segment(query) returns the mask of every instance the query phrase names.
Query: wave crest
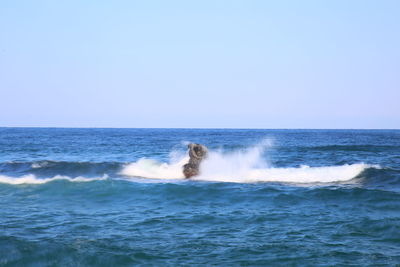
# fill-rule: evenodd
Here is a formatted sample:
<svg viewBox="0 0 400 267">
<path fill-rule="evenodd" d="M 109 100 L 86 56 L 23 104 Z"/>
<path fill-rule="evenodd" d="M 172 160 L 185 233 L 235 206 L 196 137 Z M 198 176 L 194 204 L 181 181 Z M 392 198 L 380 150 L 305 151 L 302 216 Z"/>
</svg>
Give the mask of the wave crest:
<svg viewBox="0 0 400 267">
<path fill-rule="evenodd" d="M 72 182 L 88 182 L 100 180 L 104 180 L 108 178 L 106 174 L 102 177 L 98 177 L 90 178 L 80 176 L 72 178 L 73 177 L 59 175 L 49 178 L 38 178 L 34 175 L 33 174 L 30 174 L 19 177 L 13 177 L 2 175 L 0 175 L 0 183 L 10 184 L 14 185 L 27 184 L 43 184 L 57 180 L 66 180 Z"/>
</svg>

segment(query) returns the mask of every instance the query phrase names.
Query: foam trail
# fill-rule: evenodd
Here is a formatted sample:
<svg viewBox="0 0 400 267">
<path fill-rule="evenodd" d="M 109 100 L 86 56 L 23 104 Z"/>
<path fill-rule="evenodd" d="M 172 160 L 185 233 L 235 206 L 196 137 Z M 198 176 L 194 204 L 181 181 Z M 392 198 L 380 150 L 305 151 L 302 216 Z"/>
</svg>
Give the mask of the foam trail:
<svg viewBox="0 0 400 267">
<path fill-rule="evenodd" d="M 205 173 L 195 178 L 197 180 L 246 183 L 257 182 L 274 182 L 297 183 L 327 183 L 349 181 L 357 176 L 367 168 L 376 167 L 368 164 L 359 163 L 350 165 L 335 166 L 315 167 L 303 166 L 299 168 L 277 168 L 255 169 L 246 170 L 244 171 L 240 170 L 235 174 L 229 174 L 225 173 L 213 174 Z"/>
<path fill-rule="evenodd" d="M 0 175 L 0 183 L 10 184 L 14 185 L 27 184 L 43 184 L 57 180 L 67 180 L 71 182 L 89 182 L 99 180 L 104 180 L 108 178 L 107 174 L 102 177 L 89 178 L 80 176 L 73 178 L 66 176 L 57 175 L 53 177 L 49 178 L 38 178 L 34 175 L 33 174 L 29 174 L 19 177 L 12 177 L 8 176 Z"/>
<path fill-rule="evenodd" d="M 274 168 L 264 160 L 262 156 L 266 149 L 272 146 L 270 140 L 266 140 L 259 144 L 244 150 L 227 153 L 220 151 L 210 151 L 206 160 L 202 163 L 200 171 L 201 175 L 196 177 L 191 178 L 191 180 L 197 180 L 227 182 L 249 183 L 256 182 L 274 182 L 297 183 L 327 183 L 348 181 L 354 178 L 368 168 L 379 168 L 379 166 L 361 163 L 348 165 L 316 167 L 302 166 L 298 168 Z M 127 165 L 122 169 L 121 174 L 127 176 L 158 179 L 184 179 L 182 168 L 184 164 L 188 162 L 188 157 L 181 154 L 180 158 L 175 156 L 169 163 L 163 163 L 150 159 L 141 159 L 136 162 Z"/>
</svg>

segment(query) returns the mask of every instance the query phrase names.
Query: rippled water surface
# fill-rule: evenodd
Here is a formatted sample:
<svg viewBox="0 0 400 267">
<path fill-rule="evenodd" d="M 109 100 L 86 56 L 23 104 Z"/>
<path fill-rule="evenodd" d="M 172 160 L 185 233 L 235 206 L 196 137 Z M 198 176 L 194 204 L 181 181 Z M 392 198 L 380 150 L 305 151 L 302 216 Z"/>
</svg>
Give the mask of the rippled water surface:
<svg viewBox="0 0 400 267">
<path fill-rule="evenodd" d="M 101 266 L 164 265 L 275 266 L 284 265 L 317 266 L 395 266 L 400 264 L 400 130 L 305 130 L 115 129 L 0 128 L 0 266 Z M 203 163 L 200 177 L 185 181 L 180 170 L 186 161 L 186 146 L 188 142 L 202 143 L 209 148 L 209 156 Z"/>
</svg>

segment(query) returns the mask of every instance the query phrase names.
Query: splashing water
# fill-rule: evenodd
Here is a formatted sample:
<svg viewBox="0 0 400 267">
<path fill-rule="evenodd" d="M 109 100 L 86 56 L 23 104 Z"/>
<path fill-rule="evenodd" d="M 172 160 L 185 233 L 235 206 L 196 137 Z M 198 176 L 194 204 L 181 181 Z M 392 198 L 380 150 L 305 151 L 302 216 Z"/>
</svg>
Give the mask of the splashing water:
<svg viewBox="0 0 400 267">
<path fill-rule="evenodd" d="M 201 166 L 199 176 L 191 178 L 191 180 L 197 180 L 227 182 L 247 183 L 252 182 L 276 182 L 299 183 L 327 183 L 351 180 L 368 168 L 380 168 L 378 166 L 361 163 L 348 165 L 316 167 L 311 167 L 304 165 L 297 168 L 275 168 L 262 158 L 267 149 L 272 147 L 272 142 L 269 140 L 265 140 L 257 145 L 243 150 L 239 150 L 231 152 L 224 152 L 221 150 L 213 151 L 209 151 L 208 157 L 204 161 Z M 182 171 L 183 165 L 188 162 L 189 157 L 177 152 L 172 152 L 170 162 L 164 163 L 151 159 L 142 158 L 136 162 L 127 165 L 122 169 L 121 174 L 127 176 L 157 179 L 185 179 Z"/>
</svg>

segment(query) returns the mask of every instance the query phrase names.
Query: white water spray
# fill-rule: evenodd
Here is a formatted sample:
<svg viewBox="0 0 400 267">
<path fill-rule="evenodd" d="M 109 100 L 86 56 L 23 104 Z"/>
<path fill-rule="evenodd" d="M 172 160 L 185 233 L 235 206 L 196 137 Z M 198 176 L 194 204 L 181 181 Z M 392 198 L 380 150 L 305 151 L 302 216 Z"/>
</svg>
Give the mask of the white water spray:
<svg viewBox="0 0 400 267">
<path fill-rule="evenodd" d="M 199 176 L 191 178 L 191 180 L 196 180 L 245 183 L 260 182 L 311 183 L 327 183 L 345 181 L 351 180 L 357 176 L 363 171 L 368 168 L 376 168 L 380 167 L 361 163 L 348 165 L 336 166 L 315 167 L 303 166 L 296 168 L 275 168 L 265 161 L 262 156 L 267 149 L 272 147 L 272 142 L 269 140 L 265 140 L 257 145 L 244 150 L 240 150 L 227 153 L 220 151 L 209 151 L 208 157 L 202 163 Z M 169 163 L 164 163 L 149 159 L 143 158 L 133 163 L 127 165 L 122 169 L 121 174 L 127 176 L 157 179 L 184 179 L 182 171 L 183 165 L 188 162 L 189 157 L 183 154 L 171 153 L 174 154 Z"/>
</svg>

